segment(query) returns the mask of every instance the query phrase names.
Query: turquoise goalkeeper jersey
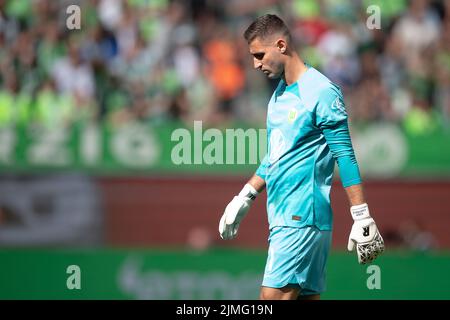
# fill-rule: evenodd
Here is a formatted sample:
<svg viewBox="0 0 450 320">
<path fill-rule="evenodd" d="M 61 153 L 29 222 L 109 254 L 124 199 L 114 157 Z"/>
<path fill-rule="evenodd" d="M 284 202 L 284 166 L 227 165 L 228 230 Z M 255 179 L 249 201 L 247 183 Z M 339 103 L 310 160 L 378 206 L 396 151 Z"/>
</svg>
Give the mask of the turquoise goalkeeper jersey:
<svg viewBox="0 0 450 320">
<path fill-rule="evenodd" d="M 281 226 L 295 227 L 314 226 L 321 230 L 332 230 L 332 211 L 330 201 L 330 193 L 333 176 L 335 159 L 338 163 L 341 180 L 344 187 L 361 183 L 361 180 L 350 137 L 346 112 L 341 89 L 313 67 L 308 66 L 307 70 L 298 81 L 290 85 L 281 80 L 272 96 L 268 106 L 267 121 L 268 152 L 255 173 L 265 180 L 267 193 L 267 211 L 270 228 Z"/>
</svg>

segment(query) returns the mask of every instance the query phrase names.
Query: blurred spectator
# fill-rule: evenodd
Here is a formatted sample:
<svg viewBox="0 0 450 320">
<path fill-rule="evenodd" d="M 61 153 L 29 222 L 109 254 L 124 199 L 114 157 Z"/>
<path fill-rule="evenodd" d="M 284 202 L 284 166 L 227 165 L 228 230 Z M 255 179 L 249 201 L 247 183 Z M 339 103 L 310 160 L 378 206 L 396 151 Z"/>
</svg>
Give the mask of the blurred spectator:
<svg viewBox="0 0 450 320">
<path fill-rule="evenodd" d="M 101 23 L 107 30 L 112 31 L 117 29 L 121 23 L 123 16 L 123 4 L 121 0 L 100 0 L 98 4 L 98 13 L 99 19 Z"/>
<path fill-rule="evenodd" d="M 109 65 L 111 62 L 117 55 L 119 51 L 117 40 L 114 34 L 98 23 L 94 28 L 89 31 L 88 39 L 82 44 L 81 51 L 82 56 L 85 61 L 89 61 L 93 63 Z"/>
<path fill-rule="evenodd" d="M 440 22 L 436 13 L 430 8 L 428 0 L 411 0 L 407 11 L 398 21 L 394 27 L 393 33 L 393 37 L 397 38 L 402 48 L 401 52 L 406 60 L 408 67 L 414 69 L 415 65 L 420 58 L 420 55 L 422 51 L 436 44 L 439 37 L 440 29 Z"/>
<path fill-rule="evenodd" d="M 168 113 L 169 111 L 169 116 L 174 120 L 180 119 L 186 123 L 190 120 L 189 115 L 189 111 L 190 107 L 189 102 L 187 98 L 187 94 L 186 89 L 182 88 L 181 88 L 174 94 L 170 103 L 169 106 Z"/>
<path fill-rule="evenodd" d="M 38 68 L 47 75 L 51 73 L 55 62 L 58 58 L 65 55 L 66 46 L 64 44 L 61 40 L 62 40 L 61 34 L 55 22 L 50 21 L 41 26 L 42 38 L 37 44 L 36 51 L 37 49 Z"/>
<path fill-rule="evenodd" d="M 181 27 L 176 29 L 174 35 L 174 44 L 175 46 L 173 54 L 173 63 L 177 76 L 181 83 L 185 88 L 189 88 L 196 80 L 200 75 L 200 58 L 199 53 L 194 46 L 195 36 L 196 36 L 195 29 L 190 25 L 184 25 Z"/>
<path fill-rule="evenodd" d="M 70 94 L 66 93 L 57 94 L 55 82 L 48 78 L 42 85 L 36 95 L 33 120 L 42 126 L 49 128 L 53 128 L 61 126 L 67 126 L 71 124 L 75 111 L 74 100 Z"/>
<path fill-rule="evenodd" d="M 15 121 L 15 111 L 14 107 L 15 103 L 15 95 L 18 91 L 18 82 L 17 78 L 14 74 L 10 74 L 4 79 L 4 85 L 2 89 L 0 89 L 0 127 L 4 127 Z"/>
<path fill-rule="evenodd" d="M 433 111 L 431 106 L 427 98 L 423 96 L 420 92 L 412 91 L 410 92 L 413 97 L 413 103 L 411 108 L 406 115 L 403 122 L 406 130 L 412 135 L 422 135 L 432 133 L 436 129 L 438 124 L 436 115 Z"/>
<path fill-rule="evenodd" d="M 444 22 L 441 36 L 436 54 L 433 74 L 437 75 L 436 76 L 435 102 L 439 107 L 444 119 L 446 125 L 450 128 L 450 0 L 445 1 L 447 5 L 447 11 L 448 13 Z"/>
<path fill-rule="evenodd" d="M 321 36 L 318 42 L 317 47 L 323 62 L 323 72 L 329 76 L 331 80 L 342 86 L 350 86 L 354 84 L 358 78 L 359 70 L 358 60 L 356 54 L 357 45 L 351 32 L 350 25 L 336 21 L 333 23 L 332 27 Z"/>
<path fill-rule="evenodd" d="M 204 44 L 203 50 L 207 63 L 205 70 L 206 76 L 212 83 L 218 103 L 216 111 L 220 114 L 229 115 L 233 113 L 233 104 L 235 100 L 242 91 L 245 81 L 245 75 L 239 65 L 235 51 L 232 36 L 224 29 L 220 30 L 216 30 L 215 36 Z"/>
<path fill-rule="evenodd" d="M 61 58 L 55 62 L 52 71 L 52 76 L 60 93 L 67 93 L 77 97 L 82 100 L 86 100 L 91 98 L 94 96 L 95 86 L 92 71 L 89 65 L 82 60 L 79 44 L 74 41 L 68 41 L 68 55 Z"/>
</svg>

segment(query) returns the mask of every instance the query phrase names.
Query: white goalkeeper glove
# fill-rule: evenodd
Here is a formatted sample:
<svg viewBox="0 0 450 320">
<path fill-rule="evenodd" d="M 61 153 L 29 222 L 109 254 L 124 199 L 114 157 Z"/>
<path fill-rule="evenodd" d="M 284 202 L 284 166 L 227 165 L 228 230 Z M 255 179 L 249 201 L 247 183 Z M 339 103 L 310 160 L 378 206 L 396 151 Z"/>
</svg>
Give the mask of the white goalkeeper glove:
<svg viewBox="0 0 450 320">
<path fill-rule="evenodd" d="M 348 250 L 353 251 L 356 245 L 358 261 L 361 264 L 371 263 L 375 258 L 385 250 L 384 242 L 373 219 L 369 213 L 368 205 L 365 203 L 357 206 L 352 206 L 350 210 L 354 221 L 350 234 L 348 242 Z"/>
<path fill-rule="evenodd" d="M 258 193 L 250 184 L 246 184 L 239 194 L 233 198 L 231 202 L 227 206 L 220 220 L 219 227 L 219 232 L 222 239 L 226 240 L 233 239 L 237 234 L 240 223 L 247 213 L 251 205 L 258 194 Z"/>
</svg>

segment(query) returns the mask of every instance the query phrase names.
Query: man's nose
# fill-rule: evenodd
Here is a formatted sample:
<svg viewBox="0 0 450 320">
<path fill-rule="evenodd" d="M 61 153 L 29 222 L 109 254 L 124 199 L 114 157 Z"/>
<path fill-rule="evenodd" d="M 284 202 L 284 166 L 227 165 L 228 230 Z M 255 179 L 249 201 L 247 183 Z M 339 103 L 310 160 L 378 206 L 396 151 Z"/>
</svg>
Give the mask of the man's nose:
<svg viewBox="0 0 450 320">
<path fill-rule="evenodd" d="M 257 69 L 261 68 L 262 64 L 259 60 L 255 59 L 254 60 L 254 68 Z"/>
</svg>

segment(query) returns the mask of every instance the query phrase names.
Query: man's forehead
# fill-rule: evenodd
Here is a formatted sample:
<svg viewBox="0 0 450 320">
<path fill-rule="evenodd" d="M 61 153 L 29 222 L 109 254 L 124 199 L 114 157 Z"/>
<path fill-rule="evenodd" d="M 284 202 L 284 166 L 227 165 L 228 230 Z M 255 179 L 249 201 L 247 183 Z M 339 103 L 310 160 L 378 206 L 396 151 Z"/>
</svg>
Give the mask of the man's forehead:
<svg viewBox="0 0 450 320">
<path fill-rule="evenodd" d="M 249 46 L 249 50 L 251 54 L 258 52 L 264 51 L 264 50 L 269 44 L 267 40 L 266 41 L 262 41 L 260 38 L 256 38 L 250 42 Z"/>
</svg>

